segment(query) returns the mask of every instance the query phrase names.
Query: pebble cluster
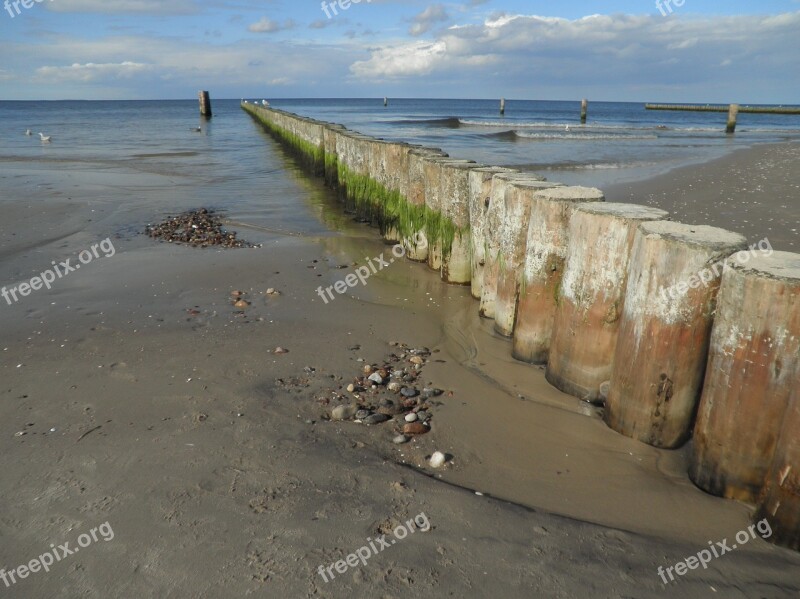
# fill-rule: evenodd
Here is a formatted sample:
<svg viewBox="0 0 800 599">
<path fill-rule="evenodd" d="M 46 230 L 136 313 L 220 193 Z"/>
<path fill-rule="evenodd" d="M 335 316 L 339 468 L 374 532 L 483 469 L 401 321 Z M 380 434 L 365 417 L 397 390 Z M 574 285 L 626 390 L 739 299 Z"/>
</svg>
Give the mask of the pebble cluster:
<svg viewBox="0 0 800 599">
<path fill-rule="evenodd" d="M 172 243 L 186 244 L 195 247 L 205 248 L 211 246 L 217 246 L 227 248 L 250 248 L 259 246 L 237 239 L 237 233 L 223 230 L 221 217 L 205 208 L 187 212 L 173 217 L 168 217 L 164 222 L 154 225 L 148 224 L 144 232 L 152 238 Z"/>
<path fill-rule="evenodd" d="M 419 385 L 418 380 L 425 364 L 431 353 L 427 348 L 412 348 L 397 342 L 392 342 L 398 351 L 389 356 L 386 362 L 379 364 L 365 364 L 360 374 L 347 387 L 347 394 L 338 397 L 345 402 L 332 408 L 330 415 L 331 420 L 340 421 L 350 420 L 369 425 L 376 425 L 391 421 L 395 424 L 394 444 L 407 443 L 411 437 L 428 433 L 431 428 L 431 407 L 429 400 L 443 394 L 441 389 Z"/>
</svg>

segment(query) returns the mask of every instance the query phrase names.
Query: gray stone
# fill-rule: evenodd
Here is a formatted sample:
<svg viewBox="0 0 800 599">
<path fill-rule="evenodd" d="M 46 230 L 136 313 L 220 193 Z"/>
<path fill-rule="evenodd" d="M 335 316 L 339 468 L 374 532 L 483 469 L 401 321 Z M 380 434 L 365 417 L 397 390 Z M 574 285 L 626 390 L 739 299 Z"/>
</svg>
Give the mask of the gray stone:
<svg viewBox="0 0 800 599">
<path fill-rule="evenodd" d="M 331 412 L 331 419 L 333 420 L 340 421 L 347 420 L 351 418 L 356 414 L 357 408 L 355 405 L 339 405 L 334 408 Z"/>
<path fill-rule="evenodd" d="M 367 425 L 372 425 L 379 424 L 385 422 L 391 418 L 385 414 L 377 413 L 369 416 L 363 419 L 362 422 Z"/>
</svg>

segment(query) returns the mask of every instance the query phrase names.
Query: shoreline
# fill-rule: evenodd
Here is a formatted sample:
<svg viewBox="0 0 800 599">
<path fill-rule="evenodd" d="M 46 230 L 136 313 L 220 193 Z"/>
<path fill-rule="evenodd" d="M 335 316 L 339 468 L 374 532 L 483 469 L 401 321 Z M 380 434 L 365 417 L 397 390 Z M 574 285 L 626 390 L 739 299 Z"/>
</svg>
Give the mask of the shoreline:
<svg viewBox="0 0 800 599">
<path fill-rule="evenodd" d="M 70 202 L 59 196 L 70 174 L 31 174 L 31 189 L 42 179 L 50 185 L 43 193 L 2 203 L 9 220 L 0 226 L 0 276 L 12 282 L 111 234 L 117 254 L 70 275 L 61 285 L 0 309 L 3 342 L 0 448 L 7 457 L 0 497 L 6 506 L 0 563 L 11 567 L 108 520 L 116 536 L 48 574 L 31 577 L 7 591 L 13 596 L 46 596 L 67 592 L 81 596 L 253 595 L 267 591 L 286 596 L 349 596 L 380 593 L 413 597 L 439 596 L 443 587 L 468 596 L 579 596 L 588 592 L 645 597 L 663 597 L 666 588 L 656 572 L 747 526 L 749 508 L 705 495 L 686 481 L 681 453 L 663 453 L 612 433 L 588 406 L 547 386 L 541 370 L 511 360 L 507 344 L 478 316 L 467 288 L 448 286 L 423 265 L 402 260 L 377 273 L 367 284 L 324 306 L 314 289 L 337 280 L 366 258 L 387 250 L 376 229 L 354 223 L 322 181 L 303 174 L 296 163 L 242 114 L 258 143 L 258 161 L 275 167 L 265 196 L 281 200 L 264 215 L 245 205 L 229 217 L 254 226 L 234 229 L 263 249 L 216 251 L 181 247 L 118 231 L 189 205 L 190 200 L 161 201 L 173 183 L 157 176 L 141 176 L 127 202 L 106 202 L 107 190 Z M 365 361 L 380 362 L 394 339 L 433 350 L 424 378 L 449 392 L 434 409 L 434 431 L 409 445 L 393 446 L 389 429 L 326 421 L 320 398 L 348 383 Z M 800 591 L 800 556 L 759 541 L 680 579 L 680 591 L 688 597 L 706 597 L 709 590 L 771 597 Z M 317 567 L 343 558 L 377 534 L 424 511 L 432 525 L 328 584 L 317 575 Z M 255 301 L 242 317 L 230 308 L 230 291 L 243 288 Z M 444 471 L 429 471 L 424 460 L 435 449 L 456 456 Z M 264 229 L 283 210 L 303 213 L 286 226 Z M 278 288 L 280 297 L 264 296 L 266 288 Z"/>
</svg>

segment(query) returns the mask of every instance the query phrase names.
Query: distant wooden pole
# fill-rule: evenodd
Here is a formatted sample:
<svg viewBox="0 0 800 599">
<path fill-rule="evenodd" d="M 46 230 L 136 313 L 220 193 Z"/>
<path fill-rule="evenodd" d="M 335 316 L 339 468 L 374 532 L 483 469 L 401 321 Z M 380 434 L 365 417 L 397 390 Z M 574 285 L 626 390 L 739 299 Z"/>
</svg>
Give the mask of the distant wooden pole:
<svg viewBox="0 0 800 599">
<path fill-rule="evenodd" d="M 384 97 L 384 107 L 387 107 L 389 102 L 387 97 Z"/>
<path fill-rule="evenodd" d="M 199 96 L 200 112 L 202 116 L 209 118 L 212 116 L 212 112 L 210 98 L 208 91 L 200 91 Z"/>
<path fill-rule="evenodd" d="M 581 102 L 581 124 L 585 124 L 587 120 L 588 104 L 588 99 L 583 99 Z"/>
<path fill-rule="evenodd" d="M 739 104 L 731 104 L 729 107 L 727 125 L 726 132 L 729 134 L 733 134 L 735 131 L 737 122 L 737 118 L 739 110 Z"/>
<path fill-rule="evenodd" d="M 505 98 L 501 98 L 500 103 L 500 112 L 501 114 L 505 114 L 505 106 L 506 102 Z"/>
</svg>

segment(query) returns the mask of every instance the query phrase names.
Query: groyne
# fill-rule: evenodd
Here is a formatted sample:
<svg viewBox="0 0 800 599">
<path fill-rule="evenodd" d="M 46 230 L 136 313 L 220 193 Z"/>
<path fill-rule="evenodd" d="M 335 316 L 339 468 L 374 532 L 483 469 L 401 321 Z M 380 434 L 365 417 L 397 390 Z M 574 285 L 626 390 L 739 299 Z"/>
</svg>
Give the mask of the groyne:
<svg viewBox="0 0 800 599">
<path fill-rule="evenodd" d="M 510 338 L 510 351 L 519 360 L 547 366 L 547 381 L 580 399 L 606 405 L 605 420 L 613 430 L 664 450 L 681 446 L 694 435 L 696 447 L 689 477 L 710 494 L 749 501 L 769 516 L 777 533 L 769 540 L 797 549 L 800 536 L 800 487 L 798 483 L 800 422 L 797 392 L 800 382 L 800 254 L 777 252 L 769 245 L 749 246 L 742 236 L 716 228 L 671 222 L 666 212 L 632 204 L 606 204 L 601 190 L 551 183 L 533 174 L 451 158 L 441 150 L 372 138 L 345 127 L 243 102 L 242 107 L 306 166 L 338 192 L 345 208 L 377 226 L 387 242 L 405 244 L 408 257 L 437 271 L 444 282 L 470 286 L 480 316 L 495 319 L 495 331 Z"/>
</svg>

